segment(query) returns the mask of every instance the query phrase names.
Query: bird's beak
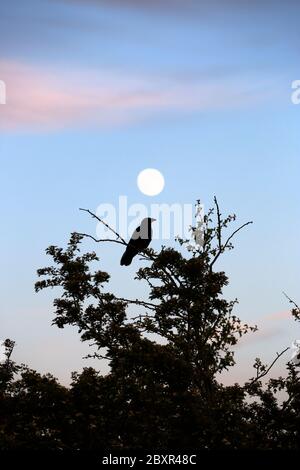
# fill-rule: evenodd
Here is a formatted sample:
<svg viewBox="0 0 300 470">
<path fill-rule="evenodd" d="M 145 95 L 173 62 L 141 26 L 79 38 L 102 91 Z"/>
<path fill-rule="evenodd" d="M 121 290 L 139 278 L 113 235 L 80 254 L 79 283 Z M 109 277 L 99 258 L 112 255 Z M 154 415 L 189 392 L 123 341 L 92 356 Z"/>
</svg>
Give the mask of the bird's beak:
<svg viewBox="0 0 300 470">
<path fill-rule="evenodd" d="M 155 218 L 151 218 L 151 222 L 155 222 L 157 220 Z"/>
</svg>

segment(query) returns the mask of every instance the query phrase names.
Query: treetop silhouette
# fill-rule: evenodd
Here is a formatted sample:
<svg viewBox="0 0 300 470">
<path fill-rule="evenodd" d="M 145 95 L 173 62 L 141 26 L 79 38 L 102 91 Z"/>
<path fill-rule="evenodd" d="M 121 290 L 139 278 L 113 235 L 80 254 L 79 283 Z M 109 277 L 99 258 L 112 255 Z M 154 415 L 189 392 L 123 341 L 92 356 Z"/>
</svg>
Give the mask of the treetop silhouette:
<svg viewBox="0 0 300 470">
<path fill-rule="evenodd" d="M 71 325 L 77 327 L 82 341 L 86 341 L 96 349 L 89 357 L 108 360 L 110 372 L 104 376 L 88 367 L 80 374 L 74 373 L 70 388 L 61 387 L 53 377 L 40 375 L 24 366 L 17 366 L 10 359 L 1 367 L 2 395 L 5 404 L 4 423 L 0 427 L 4 447 L 31 447 L 95 449 L 100 447 L 131 448 L 195 447 L 199 449 L 230 448 L 299 448 L 299 410 L 300 384 L 296 364 L 288 362 L 286 378 L 271 379 L 265 385 L 262 380 L 288 348 L 277 355 L 269 367 L 257 359 L 254 365 L 256 374 L 243 385 L 224 386 L 218 379 L 218 374 L 235 365 L 234 347 L 243 335 L 256 331 L 257 327 L 243 323 L 235 313 L 237 299 L 225 300 L 222 289 L 229 284 L 225 272 L 215 270 L 219 257 L 233 248 L 233 239 L 240 230 L 253 222 L 247 222 L 225 235 L 236 218 L 234 214 L 223 218 L 216 197 L 213 208 L 204 216 L 203 238 L 199 244 L 199 224 L 191 229 L 191 240 L 178 239 L 178 249 L 163 246 L 159 252 L 147 247 L 138 249 L 142 265 L 137 271 L 134 282 L 143 282 L 148 290 L 148 297 L 141 299 L 122 298 L 109 291 L 110 274 L 100 269 L 102 261 L 95 252 L 82 253 L 82 242 L 88 237 L 100 246 L 108 242 L 129 246 L 120 235 L 88 209 L 82 209 L 111 229 L 116 239 L 98 239 L 86 233 L 73 233 L 66 249 L 50 246 L 46 251 L 53 261 L 53 265 L 38 270 L 39 281 L 35 285 L 36 291 L 54 287 L 60 294 L 54 301 L 54 315 L 53 324 L 61 328 Z M 19 410 L 15 422 L 11 426 L 8 413 L 13 405 Z M 300 317 L 298 306 L 294 304 L 292 314 L 297 321 Z M 287 394 L 282 403 L 278 397 L 279 392 Z M 29 410 L 35 418 L 28 418 Z M 20 429 L 24 424 L 26 435 Z"/>
</svg>

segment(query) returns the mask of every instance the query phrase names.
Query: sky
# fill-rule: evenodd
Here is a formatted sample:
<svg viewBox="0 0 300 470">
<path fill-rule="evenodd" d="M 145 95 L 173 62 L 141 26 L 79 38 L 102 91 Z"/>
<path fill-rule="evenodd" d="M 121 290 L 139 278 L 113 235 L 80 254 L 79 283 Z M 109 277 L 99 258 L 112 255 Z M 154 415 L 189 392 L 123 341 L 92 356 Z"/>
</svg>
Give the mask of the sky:
<svg viewBox="0 0 300 470">
<path fill-rule="evenodd" d="M 50 264 L 44 249 L 51 244 L 65 246 L 72 230 L 96 234 L 96 225 L 80 207 L 96 210 L 100 204 L 112 204 L 118 212 L 119 196 L 126 196 L 129 204 L 193 204 L 199 197 L 208 209 L 217 195 L 223 213 L 236 213 L 240 224 L 253 219 L 253 224 L 240 233 L 235 242 L 235 250 L 223 257 L 217 266 L 229 275 L 230 285 L 225 292 L 227 298 L 239 298 L 235 313 L 244 321 L 258 325 L 259 331 L 241 342 L 236 349 L 237 366 L 221 379 L 226 383 L 245 380 L 253 375 L 251 366 L 257 356 L 268 362 L 300 335 L 300 326 L 289 317 L 289 305 L 282 291 L 299 302 L 299 147 L 300 106 L 291 103 L 292 82 L 300 78 L 300 35 L 298 22 L 300 7 L 299 1 L 269 1 L 123 0 L 13 0 L 0 5 L 0 80 L 6 84 L 6 104 L 0 104 L 0 181 L 2 228 L 0 235 L 2 251 L 0 323 L 0 337 L 16 340 L 15 359 L 43 372 L 51 372 L 63 383 L 69 383 L 71 371 L 90 365 L 106 373 L 107 365 L 81 359 L 91 350 L 81 342 L 75 328 L 60 330 L 51 325 L 55 292 L 34 293 L 37 269 Z M 106 247 L 86 243 L 84 247 L 95 249 L 100 257 L 101 268 L 111 273 L 111 290 L 122 296 L 146 296 L 146 288 L 133 279 L 138 260 L 125 270 L 118 265 L 123 250 L 117 245 Z M 145 168 L 157 168 L 165 177 L 164 191 L 153 198 L 142 194 L 136 184 L 137 175 Z M 273 372 L 283 372 L 288 357 L 287 353 Z M 158 249 L 163 240 L 154 240 L 153 246 Z"/>
</svg>

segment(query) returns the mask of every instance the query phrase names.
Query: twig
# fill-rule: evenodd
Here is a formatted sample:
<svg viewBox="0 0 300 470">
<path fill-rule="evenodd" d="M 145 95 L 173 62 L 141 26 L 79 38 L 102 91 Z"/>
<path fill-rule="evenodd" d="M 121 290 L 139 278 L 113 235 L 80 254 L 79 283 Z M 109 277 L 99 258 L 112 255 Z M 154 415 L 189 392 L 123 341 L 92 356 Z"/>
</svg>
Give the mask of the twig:
<svg viewBox="0 0 300 470">
<path fill-rule="evenodd" d="M 116 297 L 115 300 L 138 305 L 155 310 L 156 306 L 155 304 L 149 302 L 143 301 L 137 299 L 135 300 L 123 298 L 120 298 Z"/>
<path fill-rule="evenodd" d="M 288 299 L 290 303 L 294 305 L 294 307 L 298 310 L 300 310 L 300 308 L 287 294 L 283 291 L 284 296 Z"/>
<path fill-rule="evenodd" d="M 253 221 L 248 221 L 248 222 L 242 225 L 237 229 L 230 235 L 221 249 L 220 248 L 218 252 L 216 255 L 210 265 L 210 269 L 212 269 L 212 267 L 219 257 L 221 253 L 223 253 L 227 247 L 231 239 L 242 229 L 248 225 L 253 223 Z"/>
<path fill-rule="evenodd" d="M 109 242 L 116 243 L 124 245 L 128 245 L 127 244 L 120 240 L 108 239 L 97 239 L 91 235 L 89 234 L 82 233 L 76 232 L 81 236 L 90 238 L 94 241 L 98 243 L 103 242 Z"/>
<path fill-rule="evenodd" d="M 290 349 L 290 347 L 288 347 L 285 349 L 280 353 L 275 353 L 277 354 L 276 357 L 267 369 L 260 374 L 258 373 L 258 369 L 257 371 L 257 375 L 250 383 L 252 384 L 259 380 L 263 377 L 268 374 L 268 373 L 277 361 L 286 351 Z"/>
<path fill-rule="evenodd" d="M 83 357 L 83 359 L 100 359 L 109 360 L 109 356 L 100 354 L 96 352 L 92 354 L 89 354 Z"/>
<path fill-rule="evenodd" d="M 217 230 L 218 244 L 220 252 L 222 250 L 221 237 L 221 214 L 219 209 L 219 205 L 216 197 L 215 195 L 214 200 L 216 206 L 217 212 L 218 226 Z"/>
<path fill-rule="evenodd" d="M 134 320 L 135 321 L 136 319 L 140 319 L 141 320 L 143 318 L 155 318 L 153 317 L 148 316 L 150 315 L 144 314 L 140 314 L 134 317 L 131 317 L 130 320 Z"/>
<path fill-rule="evenodd" d="M 113 229 L 104 221 L 99 217 L 88 209 L 81 208 L 78 210 L 84 211 L 88 213 L 94 218 L 95 218 L 107 228 L 113 233 L 116 235 L 117 239 L 122 241 L 123 243 L 123 244 L 127 245 L 126 241 Z"/>
</svg>

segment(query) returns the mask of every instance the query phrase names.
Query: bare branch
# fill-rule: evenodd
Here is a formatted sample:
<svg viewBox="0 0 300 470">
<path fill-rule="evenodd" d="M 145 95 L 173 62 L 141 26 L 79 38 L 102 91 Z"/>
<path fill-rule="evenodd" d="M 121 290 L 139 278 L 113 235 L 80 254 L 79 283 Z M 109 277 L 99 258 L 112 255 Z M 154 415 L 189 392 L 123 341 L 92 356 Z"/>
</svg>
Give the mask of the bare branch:
<svg viewBox="0 0 300 470">
<path fill-rule="evenodd" d="M 242 229 L 247 226 L 253 223 L 253 221 L 249 221 L 247 222 L 234 231 L 226 241 L 224 247 L 225 248 L 227 247 L 230 241 L 235 235 L 237 233 Z"/>
<path fill-rule="evenodd" d="M 150 308 L 154 310 L 155 310 L 156 306 L 155 304 L 149 302 L 143 301 L 137 299 L 135 300 L 123 298 L 120 298 L 116 297 L 115 299 L 116 301 L 120 301 L 128 303 L 142 306 L 146 308 Z"/>
<path fill-rule="evenodd" d="M 89 354 L 83 357 L 83 359 L 100 359 L 109 360 L 110 358 L 109 356 L 100 354 L 96 352 L 92 354 Z"/>
<path fill-rule="evenodd" d="M 286 351 L 290 349 L 290 347 L 288 347 L 285 349 L 280 353 L 276 353 L 276 357 L 270 365 L 266 370 L 259 374 L 258 369 L 257 371 L 257 375 L 250 383 L 252 384 L 259 380 L 263 377 L 267 375 L 271 369 L 278 360 Z"/>
<path fill-rule="evenodd" d="M 300 310 L 300 308 L 288 295 L 284 292 L 283 291 L 284 296 L 288 299 L 291 304 L 294 305 L 295 309 Z"/>
<path fill-rule="evenodd" d="M 75 232 L 79 234 L 78 235 L 89 238 L 98 243 L 103 242 L 110 242 L 119 244 L 123 245 L 127 245 L 127 244 L 120 240 L 108 239 L 97 239 L 91 235 L 83 233 Z"/>
<path fill-rule="evenodd" d="M 84 211 L 88 213 L 94 218 L 96 219 L 101 223 L 108 229 L 113 233 L 116 235 L 117 239 L 122 241 L 123 243 L 123 244 L 127 245 L 126 241 L 113 229 L 104 221 L 99 217 L 88 209 L 81 208 L 78 210 Z"/>
<path fill-rule="evenodd" d="M 217 234 L 219 250 L 220 251 L 222 250 L 221 235 L 222 235 L 221 224 L 221 214 L 219 209 L 219 205 L 216 197 L 215 195 L 214 200 L 216 206 L 217 212 L 217 225 L 218 223 L 217 230 Z"/>
<path fill-rule="evenodd" d="M 248 221 L 248 222 L 242 225 L 231 234 L 228 238 L 223 246 L 221 246 L 221 248 L 216 255 L 212 261 L 210 265 L 210 269 L 212 269 L 212 267 L 219 257 L 225 250 L 228 246 L 231 239 L 241 230 L 245 227 L 253 223 L 253 221 Z"/>
<path fill-rule="evenodd" d="M 141 320 L 143 318 L 155 318 L 153 317 L 152 317 L 147 314 L 140 314 L 134 317 L 131 317 L 130 320 L 134 320 L 134 321 L 138 319 Z"/>
</svg>

